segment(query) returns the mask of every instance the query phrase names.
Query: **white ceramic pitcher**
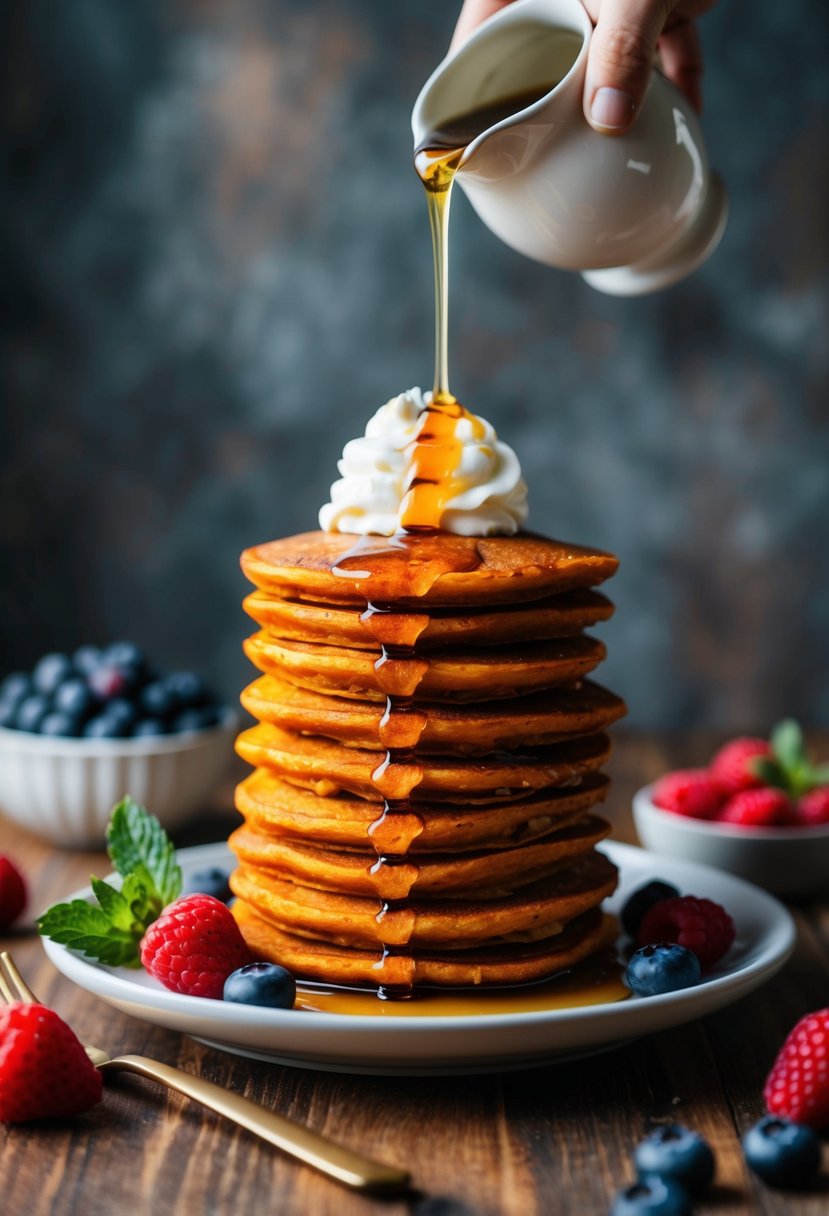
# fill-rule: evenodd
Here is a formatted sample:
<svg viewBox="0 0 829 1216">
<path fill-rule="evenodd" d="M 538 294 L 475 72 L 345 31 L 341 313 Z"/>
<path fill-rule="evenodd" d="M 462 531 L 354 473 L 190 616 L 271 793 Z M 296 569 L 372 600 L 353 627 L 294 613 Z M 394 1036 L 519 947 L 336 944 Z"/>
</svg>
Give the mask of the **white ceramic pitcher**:
<svg viewBox="0 0 829 1216">
<path fill-rule="evenodd" d="M 601 135 L 592 129 L 583 115 L 582 98 L 592 22 L 579 0 L 518 0 L 486 21 L 458 51 L 440 64 L 419 94 L 411 120 L 416 144 L 448 119 L 554 79 L 561 81 L 533 105 L 487 129 L 467 147 L 456 178 L 483 222 L 508 245 L 540 262 L 579 272 L 595 288 L 616 295 L 637 295 L 667 286 L 696 269 L 717 246 L 726 224 L 727 202 L 721 179 L 710 171 L 697 118 L 684 95 L 655 70 L 631 132 L 621 136 Z"/>
</svg>

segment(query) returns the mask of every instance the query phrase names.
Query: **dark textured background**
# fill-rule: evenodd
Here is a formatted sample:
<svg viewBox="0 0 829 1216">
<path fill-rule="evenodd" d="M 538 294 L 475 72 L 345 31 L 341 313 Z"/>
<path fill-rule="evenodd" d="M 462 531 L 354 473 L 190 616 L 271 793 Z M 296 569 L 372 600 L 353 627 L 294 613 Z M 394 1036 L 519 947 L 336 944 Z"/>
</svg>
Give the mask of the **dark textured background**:
<svg viewBox="0 0 829 1216">
<path fill-rule="evenodd" d="M 0 670 L 25 665 L 45 649 L 126 635 L 144 642 L 162 664 L 201 667 L 232 697 L 247 678 L 238 551 L 247 544 L 314 526 L 343 443 L 390 394 L 432 380 L 431 266 L 425 206 L 410 167 L 409 111 L 417 91 L 448 43 L 456 5 L 406 0 L 8 0 L 2 7 L 3 240 L 4 400 L 0 455 Z M 604 680 L 627 697 L 635 725 L 766 726 L 787 711 L 812 724 L 829 722 L 829 407 L 827 403 L 829 12 L 823 0 L 727 0 L 702 23 L 707 56 L 706 131 L 713 162 L 726 176 L 732 199 L 731 225 L 716 257 L 692 279 L 658 296 L 628 302 L 600 296 L 571 276 L 532 264 L 497 243 L 459 197 L 453 215 L 453 386 L 466 403 L 490 418 L 523 459 L 536 529 L 613 549 L 622 558 Z"/>
</svg>

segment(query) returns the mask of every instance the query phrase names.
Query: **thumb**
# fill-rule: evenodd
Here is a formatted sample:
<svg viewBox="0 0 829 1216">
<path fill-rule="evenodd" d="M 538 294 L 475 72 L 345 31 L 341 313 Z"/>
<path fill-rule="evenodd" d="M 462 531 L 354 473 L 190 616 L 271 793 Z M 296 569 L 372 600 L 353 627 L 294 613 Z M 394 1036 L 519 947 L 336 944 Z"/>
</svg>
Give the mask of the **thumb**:
<svg viewBox="0 0 829 1216">
<path fill-rule="evenodd" d="M 654 60 L 656 44 L 668 15 L 674 6 L 669 0 L 602 0 L 597 23 L 590 44 L 585 80 L 584 109 L 586 118 L 595 129 L 605 134 L 622 134 L 632 124 L 643 99 Z"/>
</svg>

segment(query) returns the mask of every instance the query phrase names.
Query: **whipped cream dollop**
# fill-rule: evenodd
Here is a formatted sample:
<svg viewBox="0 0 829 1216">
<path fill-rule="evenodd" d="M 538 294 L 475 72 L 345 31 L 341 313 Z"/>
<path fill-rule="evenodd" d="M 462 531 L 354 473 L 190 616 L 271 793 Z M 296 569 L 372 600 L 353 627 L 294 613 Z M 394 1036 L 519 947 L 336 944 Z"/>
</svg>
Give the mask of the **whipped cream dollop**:
<svg viewBox="0 0 829 1216">
<path fill-rule="evenodd" d="M 387 401 L 368 422 L 364 436 L 347 442 L 338 466 L 341 476 L 331 487 L 331 501 L 320 508 L 319 524 L 324 531 L 391 536 L 401 527 L 401 504 L 409 491 L 419 434 L 429 414 L 425 411 L 431 397 L 414 388 Z M 498 438 L 492 425 L 478 417 L 462 416 L 455 423 L 455 438 L 460 444 L 460 456 L 452 479 L 455 492 L 445 503 L 439 527 L 466 536 L 513 535 L 527 519 L 527 490 L 515 452 Z"/>
</svg>

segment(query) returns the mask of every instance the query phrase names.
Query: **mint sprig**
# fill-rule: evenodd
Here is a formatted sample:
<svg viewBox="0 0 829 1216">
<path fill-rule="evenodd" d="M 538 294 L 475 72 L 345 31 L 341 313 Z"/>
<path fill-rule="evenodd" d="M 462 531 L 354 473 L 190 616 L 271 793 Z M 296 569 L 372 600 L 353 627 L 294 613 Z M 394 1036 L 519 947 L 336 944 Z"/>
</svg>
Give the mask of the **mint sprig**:
<svg viewBox="0 0 829 1216">
<path fill-rule="evenodd" d="M 158 820 L 131 798 L 126 796 L 113 810 L 107 829 L 107 851 L 115 869 L 122 879 L 120 889 L 94 876 L 90 880 L 96 904 L 82 900 L 56 904 L 38 919 L 37 926 L 42 935 L 107 965 L 135 967 L 140 966 L 140 942 L 147 928 L 182 891 L 182 872 L 176 861 L 173 845 Z"/>
<path fill-rule="evenodd" d="M 798 799 L 817 787 L 829 784 L 829 764 L 814 765 L 807 754 L 801 729 L 798 723 L 792 719 L 786 719 L 777 725 L 770 734 L 771 755 L 767 757 L 757 757 L 750 761 L 747 768 L 767 785 L 782 790 L 793 799 Z"/>
<path fill-rule="evenodd" d="M 182 872 L 175 860 L 174 847 L 159 821 L 131 798 L 127 797 L 113 809 L 107 829 L 107 851 L 116 871 L 124 877 L 133 875 L 139 879 L 151 901 L 158 904 L 158 912 L 180 894 L 182 885 Z"/>
</svg>

